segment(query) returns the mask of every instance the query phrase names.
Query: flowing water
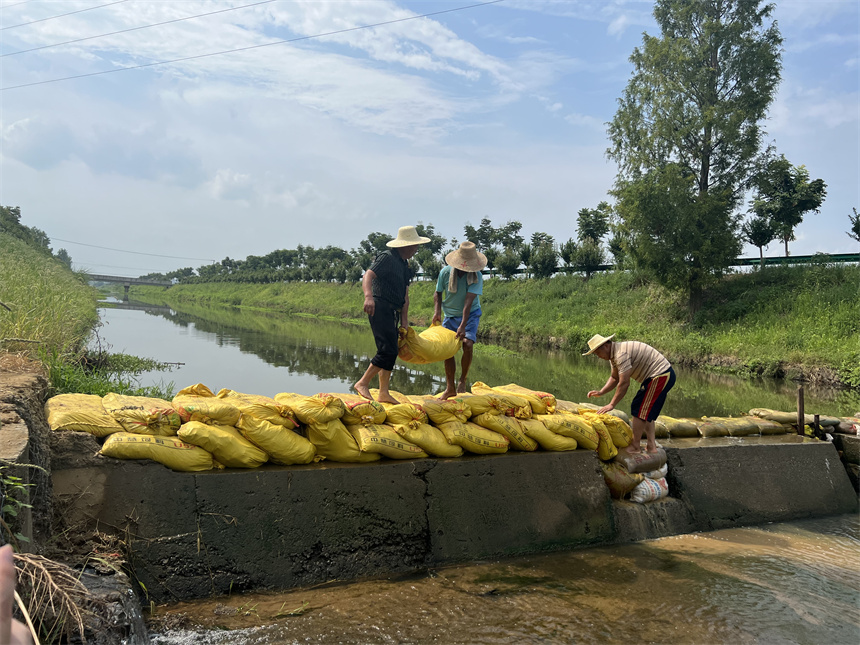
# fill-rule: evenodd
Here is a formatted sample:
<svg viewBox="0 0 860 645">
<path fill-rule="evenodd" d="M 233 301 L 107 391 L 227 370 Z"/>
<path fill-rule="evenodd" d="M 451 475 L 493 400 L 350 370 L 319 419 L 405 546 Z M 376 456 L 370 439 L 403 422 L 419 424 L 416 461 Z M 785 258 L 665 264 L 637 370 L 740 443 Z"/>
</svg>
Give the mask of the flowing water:
<svg viewBox="0 0 860 645">
<path fill-rule="evenodd" d="M 173 381 L 177 390 L 201 381 L 216 392 L 222 388 L 270 396 L 284 391 L 310 395 L 319 392 L 345 392 L 361 377 L 376 349 L 367 323 L 341 322 L 224 307 L 208 308 L 192 306 L 181 312 L 169 308 L 114 303 L 113 308 L 102 308 L 100 337 L 115 351 L 183 364 L 170 373 L 156 372 L 142 375 L 142 386 Z M 603 386 L 608 376 L 608 364 L 594 357 L 581 357 L 579 353 L 493 346 L 477 343 L 469 380 L 479 380 L 492 385 L 517 383 L 530 388 L 552 392 L 560 399 L 585 402 L 587 391 Z M 663 411 L 670 416 L 737 415 L 757 406 L 782 410 L 796 410 L 797 385 L 770 379 L 752 380 L 679 368 L 677 382 Z M 392 389 L 408 394 L 434 393 L 444 389 L 443 365 L 411 366 L 398 361 L 391 383 Z M 860 409 L 860 396 L 855 392 L 824 388 L 805 387 L 805 412 L 848 417 Z M 630 393 L 621 406 L 629 412 Z"/>
<path fill-rule="evenodd" d="M 432 570 L 418 576 L 374 580 L 294 590 L 285 593 L 243 595 L 185 603 L 156 609 L 156 625 L 181 624 L 182 628 L 152 630 L 152 642 L 158 645 L 246 645 L 307 643 L 356 645 L 421 643 L 506 645 L 540 643 L 809 644 L 813 645 L 858 644 L 860 638 L 860 523 L 856 517 L 843 516 L 671 537 L 628 545 L 594 548 Z"/>
<path fill-rule="evenodd" d="M 860 521 L 853 515 L 671 537 L 642 543 L 594 548 L 428 570 L 412 576 L 330 584 L 280 593 L 236 595 L 156 608 L 151 629 L 155 645 L 341 643 L 346 645 L 404 643 L 481 644 L 560 643 L 734 643 L 860 644 Z M 100 336 L 113 350 L 184 364 L 169 374 L 157 372 L 141 376 L 143 386 L 172 380 L 178 389 L 201 381 L 215 391 L 223 387 L 254 394 L 344 392 L 361 376 L 375 348 L 367 325 L 222 308 L 190 308 L 186 311 L 148 307 L 144 309 L 103 308 Z M 609 369 L 601 360 L 558 352 L 503 348 L 478 344 L 470 377 L 495 385 L 514 382 L 577 402 L 605 382 Z M 791 410 L 795 408 L 796 386 L 767 380 L 754 381 L 682 370 L 664 411 L 673 416 L 731 415 L 757 407 Z M 391 387 L 408 394 L 442 390 L 444 378 L 440 365 L 413 367 L 397 364 Z M 806 412 L 847 416 L 860 408 L 856 395 L 827 389 L 806 388 Z"/>
</svg>

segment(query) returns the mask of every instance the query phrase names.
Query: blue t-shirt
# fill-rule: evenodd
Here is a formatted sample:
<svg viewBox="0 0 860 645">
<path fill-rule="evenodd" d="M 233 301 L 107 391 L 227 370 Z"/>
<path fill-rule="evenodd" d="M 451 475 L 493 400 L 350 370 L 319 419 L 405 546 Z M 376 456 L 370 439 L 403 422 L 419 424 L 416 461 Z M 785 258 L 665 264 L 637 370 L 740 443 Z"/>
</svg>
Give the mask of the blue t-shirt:
<svg viewBox="0 0 860 645">
<path fill-rule="evenodd" d="M 483 278 L 481 272 L 476 272 L 478 279 L 473 285 L 467 285 L 467 273 L 462 273 L 457 282 L 457 289 L 455 293 L 448 293 L 449 276 L 452 270 L 452 266 L 445 266 L 441 271 L 437 280 L 436 291 L 442 293 L 442 310 L 445 317 L 462 317 L 467 293 L 472 293 L 476 296 L 470 308 L 470 313 L 480 309 L 480 298 L 483 288 Z"/>
</svg>

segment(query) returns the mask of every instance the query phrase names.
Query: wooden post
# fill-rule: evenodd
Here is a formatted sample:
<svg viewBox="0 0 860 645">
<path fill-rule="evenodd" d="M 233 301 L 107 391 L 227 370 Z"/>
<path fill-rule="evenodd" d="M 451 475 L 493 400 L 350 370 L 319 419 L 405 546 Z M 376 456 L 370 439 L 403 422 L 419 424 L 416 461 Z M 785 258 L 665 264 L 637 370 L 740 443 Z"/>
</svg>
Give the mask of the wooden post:
<svg viewBox="0 0 860 645">
<path fill-rule="evenodd" d="M 820 430 L 820 414 L 815 414 L 813 418 L 813 426 L 814 434 L 816 438 L 823 438 L 823 434 Z"/>
<path fill-rule="evenodd" d="M 802 385 L 798 387 L 797 396 L 797 417 L 798 421 L 797 426 L 797 431 L 798 435 L 804 435 L 805 418 L 804 401 L 804 391 Z"/>
</svg>

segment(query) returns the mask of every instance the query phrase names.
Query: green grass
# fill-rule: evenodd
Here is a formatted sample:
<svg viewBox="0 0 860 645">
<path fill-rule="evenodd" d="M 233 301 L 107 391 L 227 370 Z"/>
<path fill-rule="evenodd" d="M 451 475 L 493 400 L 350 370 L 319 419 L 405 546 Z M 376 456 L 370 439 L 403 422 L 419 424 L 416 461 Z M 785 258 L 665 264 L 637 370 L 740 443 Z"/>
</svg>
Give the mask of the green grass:
<svg viewBox="0 0 860 645">
<path fill-rule="evenodd" d="M 769 267 L 762 271 L 731 275 L 706 293 L 702 308 L 691 321 L 683 296 L 638 279 L 624 272 L 599 273 L 586 283 L 581 276 L 558 276 L 543 280 L 485 280 L 481 331 L 491 339 L 556 346 L 578 352 L 592 334 L 617 334 L 617 338 L 642 340 L 660 349 L 675 362 L 750 375 L 785 376 L 827 370 L 847 386 L 860 387 L 860 267 L 822 263 L 792 267 Z M 272 285 L 239 285 L 228 282 L 177 286 L 166 290 L 154 287 L 135 287 L 136 297 L 149 302 L 216 304 L 365 321 L 359 284 L 291 283 Z M 410 289 L 410 321 L 426 326 L 431 318 L 434 283 L 418 281 Z"/>
<path fill-rule="evenodd" d="M 0 232 L 0 300 L 5 307 L 0 306 L 0 350 L 34 356 L 38 351 L 63 352 L 74 351 L 81 347 L 97 320 L 96 303 L 97 293 L 78 275 L 71 272 L 61 263 L 40 253 L 19 240 Z"/>
</svg>

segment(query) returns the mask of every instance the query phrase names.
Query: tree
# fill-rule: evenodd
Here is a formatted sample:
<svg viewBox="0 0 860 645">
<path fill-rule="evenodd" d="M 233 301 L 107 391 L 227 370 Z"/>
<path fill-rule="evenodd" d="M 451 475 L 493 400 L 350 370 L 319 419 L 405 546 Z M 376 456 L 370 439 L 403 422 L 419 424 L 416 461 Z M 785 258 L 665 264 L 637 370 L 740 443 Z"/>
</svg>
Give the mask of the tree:
<svg viewBox="0 0 860 645">
<path fill-rule="evenodd" d="M 517 221 L 509 221 L 504 227 L 500 227 L 497 232 L 497 241 L 505 249 L 519 250 L 525 240 L 519 233 L 522 228 L 522 224 Z"/>
<path fill-rule="evenodd" d="M 511 249 L 507 249 L 497 256 L 496 265 L 499 272 L 504 278 L 509 279 L 516 275 L 516 271 L 520 264 L 520 259 L 518 254 Z"/>
<path fill-rule="evenodd" d="M 611 145 L 606 154 L 620 165 L 613 193 L 620 201 L 615 205 L 631 244 L 627 249 L 637 264 L 667 285 L 672 284 L 687 291 L 691 313 L 699 308 L 703 289 L 727 270 L 740 248 L 739 219 L 734 212 L 750 179 L 762 142 L 760 123 L 766 116 L 780 79 L 782 38 L 775 22 L 769 20 L 775 6 L 755 0 L 656 0 L 654 14 L 661 31 L 661 37 L 643 36 L 643 45 L 632 53 L 633 74 L 619 101 L 619 108 L 609 126 Z M 699 244 L 691 245 L 683 238 L 689 233 Z M 679 216 L 670 220 L 659 206 Z"/>
<path fill-rule="evenodd" d="M 601 201 L 595 209 L 582 208 L 578 213 L 577 219 L 578 233 L 579 242 L 588 239 L 598 242 L 609 232 L 609 220 L 611 208 L 608 202 Z"/>
<path fill-rule="evenodd" d="M 775 232 L 770 222 L 767 218 L 759 216 L 755 216 L 742 225 L 742 232 L 744 240 L 760 249 L 760 266 L 764 269 L 763 248 L 769 244 L 775 237 Z"/>
<path fill-rule="evenodd" d="M 21 215 L 20 207 L 4 207 L 0 206 L 0 232 L 5 233 L 22 241 L 31 247 L 43 253 L 51 255 L 50 243 L 50 239 L 44 231 L 35 227 L 30 227 L 20 223 Z"/>
<path fill-rule="evenodd" d="M 860 214 L 859 216 L 856 208 L 852 208 L 853 214 L 849 214 L 848 216 L 851 223 L 851 230 L 847 232 L 848 236 L 857 241 L 860 242 Z"/>
<path fill-rule="evenodd" d="M 497 231 L 492 227 L 490 219 L 485 217 L 481 221 L 479 227 L 476 229 L 467 223 L 464 227 L 464 231 L 466 240 L 471 241 L 475 244 L 478 250 L 485 251 L 493 246 L 497 240 Z"/>
<path fill-rule="evenodd" d="M 422 245 L 422 249 L 429 249 L 433 255 L 440 252 L 446 242 L 446 238 L 435 233 L 434 225 L 428 223 L 425 227 L 420 221 L 416 226 L 417 235 L 429 238 L 431 242 Z"/>
<path fill-rule="evenodd" d="M 61 262 L 67 267 L 71 270 L 72 264 L 72 260 L 66 249 L 62 248 L 56 252 L 55 256 L 57 260 Z"/>
<path fill-rule="evenodd" d="M 754 177 L 755 194 L 752 204 L 752 210 L 759 218 L 767 221 L 777 237 L 785 243 L 785 255 L 789 256 L 788 243 L 795 239 L 794 230 L 802 221 L 805 213 L 812 211 L 817 213 L 826 195 L 826 184 L 820 178 L 809 182 L 809 173 L 804 165 L 793 167 L 785 157 L 782 155 L 769 161 L 763 171 Z"/>
<path fill-rule="evenodd" d="M 522 244 L 519 248 L 518 254 L 520 263 L 521 263 L 526 267 L 527 271 L 531 264 L 531 258 L 533 250 L 532 246 L 528 244 Z M 527 275 L 528 278 L 528 272 Z"/>
<path fill-rule="evenodd" d="M 531 258 L 531 267 L 532 273 L 535 278 L 550 278 L 558 267 L 558 256 L 552 243 L 545 242 L 536 247 Z"/>
<path fill-rule="evenodd" d="M 571 238 L 560 246 L 559 254 L 566 267 L 570 267 L 576 252 L 577 246 L 576 242 Z"/>
<path fill-rule="evenodd" d="M 544 245 L 548 245 L 552 246 L 554 244 L 554 240 L 553 236 L 543 232 L 536 232 L 532 234 L 531 241 L 531 245 L 535 250 L 539 247 Z"/>
<path fill-rule="evenodd" d="M 576 252 L 573 259 L 573 265 L 577 270 L 585 272 L 587 281 L 592 275 L 604 262 L 605 258 L 605 253 L 600 243 L 590 238 L 586 238 L 577 248 Z"/>
</svg>

